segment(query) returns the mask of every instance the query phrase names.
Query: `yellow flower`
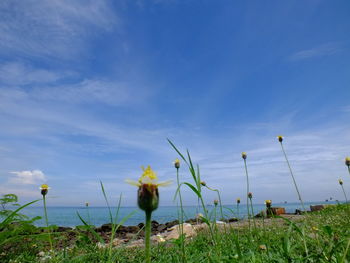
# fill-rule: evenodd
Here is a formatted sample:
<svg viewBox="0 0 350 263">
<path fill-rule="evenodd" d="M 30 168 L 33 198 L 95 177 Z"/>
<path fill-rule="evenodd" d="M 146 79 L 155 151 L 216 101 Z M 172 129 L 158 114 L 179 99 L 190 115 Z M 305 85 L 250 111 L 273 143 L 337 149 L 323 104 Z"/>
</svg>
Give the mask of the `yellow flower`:
<svg viewBox="0 0 350 263">
<path fill-rule="evenodd" d="M 238 205 L 239 204 L 241 200 L 239 199 L 241 198 L 237 198 L 236 200 Z"/>
<path fill-rule="evenodd" d="M 350 157 L 346 157 L 345 159 L 345 163 L 349 168 L 350 166 Z"/>
<path fill-rule="evenodd" d="M 42 184 L 40 188 L 39 189 L 41 190 L 41 194 L 44 196 L 49 192 L 47 191 L 51 188 L 46 184 Z"/>
<path fill-rule="evenodd" d="M 312 230 L 316 232 L 317 231 L 318 231 L 320 230 L 316 227 L 314 226 L 313 225 Z"/>
<path fill-rule="evenodd" d="M 279 135 L 280 136 L 277 136 L 279 142 L 282 142 L 283 140 L 283 136 Z"/>
<path fill-rule="evenodd" d="M 176 169 L 179 169 L 180 167 L 180 161 L 181 160 L 177 159 L 174 161 L 174 165 Z"/>
<path fill-rule="evenodd" d="M 242 152 L 242 154 L 241 154 L 243 159 L 245 160 L 247 157 L 247 156 L 246 152 Z"/>
<path fill-rule="evenodd" d="M 265 204 L 267 207 L 271 207 L 272 201 L 270 200 L 265 200 Z"/>
<path fill-rule="evenodd" d="M 267 249 L 266 245 L 262 245 L 264 244 L 260 245 L 259 244 L 259 249 L 265 251 L 263 250 L 267 250 Z"/>
<path fill-rule="evenodd" d="M 342 185 L 343 185 L 343 182 L 340 178 L 339 180 L 339 184 Z"/>
<path fill-rule="evenodd" d="M 158 179 L 156 174 L 149 165 L 146 169 L 142 166 L 143 173 L 138 181 L 130 180 L 124 180 L 130 184 L 139 187 L 138 192 L 138 205 L 142 210 L 146 211 L 152 211 L 158 208 L 159 199 L 158 186 L 165 186 L 170 184 L 170 181 L 162 182 L 158 183 Z"/>
</svg>

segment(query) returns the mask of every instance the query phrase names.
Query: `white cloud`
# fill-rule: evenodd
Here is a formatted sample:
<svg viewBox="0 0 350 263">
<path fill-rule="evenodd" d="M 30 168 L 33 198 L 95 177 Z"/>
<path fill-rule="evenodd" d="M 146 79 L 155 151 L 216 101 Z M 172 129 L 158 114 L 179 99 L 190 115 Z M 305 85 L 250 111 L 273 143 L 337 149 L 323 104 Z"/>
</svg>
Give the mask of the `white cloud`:
<svg viewBox="0 0 350 263">
<path fill-rule="evenodd" d="M 289 58 L 292 61 L 296 61 L 317 57 L 327 56 L 335 54 L 341 51 L 342 50 L 339 44 L 337 43 L 328 43 L 313 48 L 299 51 L 291 55 Z"/>
<path fill-rule="evenodd" d="M 29 56 L 47 56 L 63 58 L 69 58 L 80 52 L 86 43 L 86 37 L 94 33 L 95 30 L 103 31 L 110 30 L 117 24 L 117 19 L 110 6 L 109 1 L 96 1 L 90 0 L 80 1 L 58 0 L 45 0 L 41 1 L 31 0 L 26 1 L 14 0 L 10 1 L 6 0 L 0 2 L 0 52 L 5 54 L 12 51 Z"/>
<path fill-rule="evenodd" d="M 42 182 L 46 181 L 46 179 L 44 173 L 40 170 L 34 170 L 30 171 L 17 171 L 9 172 L 15 176 L 9 179 L 9 183 L 16 184 L 38 184 Z"/>
<path fill-rule="evenodd" d="M 0 65 L 0 83 L 7 85 L 17 85 L 40 84 L 44 84 L 49 83 L 51 84 L 57 81 L 64 76 L 60 73 L 43 69 L 34 68 L 29 65 L 26 65 L 22 63 L 16 62 L 8 62 Z"/>
</svg>

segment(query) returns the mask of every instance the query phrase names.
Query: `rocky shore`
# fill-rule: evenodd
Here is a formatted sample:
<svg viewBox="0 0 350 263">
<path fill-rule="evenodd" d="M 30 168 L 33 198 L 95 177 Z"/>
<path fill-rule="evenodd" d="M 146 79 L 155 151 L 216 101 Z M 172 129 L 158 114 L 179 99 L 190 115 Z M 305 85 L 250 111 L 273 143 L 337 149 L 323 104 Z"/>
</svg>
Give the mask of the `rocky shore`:
<svg viewBox="0 0 350 263">
<path fill-rule="evenodd" d="M 74 228 L 58 226 L 52 226 L 53 236 L 63 235 L 67 238 L 57 240 L 56 246 L 63 248 L 70 244 L 72 246 L 82 238 L 87 237 L 93 242 L 97 243 L 100 248 L 108 246 L 110 240 L 112 228 L 112 224 L 108 223 L 97 227 L 90 226 L 105 242 L 104 244 L 100 242 L 88 227 L 84 226 L 78 226 Z M 125 245 L 129 247 L 139 246 L 143 246 L 144 230 L 144 223 L 140 223 L 135 226 L 124 226 L 122 225 L 117 228 L 113 241 L 112 240 L 114 246 Z M 156 221 L 152 221 L 152 236 L 151 240 L 155 243 L 168 241 L 179 237 L 179 220 L 175 220 L 164 224 L 161 224 Z M 183 224 L 183 228 L 186 238 L 191 238 L 196 235 L 199 231 L 207 229 L 207 225 L 200 220 L 196 219 L 189 219 Z M 243 228 L 249 225 L 249 219 L 238 220 L 237 218 L 231 218 L 221 221 L 217 221 L 216 223 L 219 228 L 224 226 L 236 228 Z M 271 217 L 263 219 L 256 216 L 255 220 L 258 227 L 264 225 L 265 227 L 272 223 Z M 283 214 L 282 216 L 294 221 L 295 220 L 302 220 L 304 216 L 296 214 Z M 282 219 L 274 218 L 273 223 L 282 224 L 286 223 Z M 36 232 L 47 232 L 45 228 L 37 227 Z M 59 240 L 69 240 L 67 245 L 67 241 L 62 242 Z M 250 219 L 251 223 L 253 219 Z"/>
</svg>

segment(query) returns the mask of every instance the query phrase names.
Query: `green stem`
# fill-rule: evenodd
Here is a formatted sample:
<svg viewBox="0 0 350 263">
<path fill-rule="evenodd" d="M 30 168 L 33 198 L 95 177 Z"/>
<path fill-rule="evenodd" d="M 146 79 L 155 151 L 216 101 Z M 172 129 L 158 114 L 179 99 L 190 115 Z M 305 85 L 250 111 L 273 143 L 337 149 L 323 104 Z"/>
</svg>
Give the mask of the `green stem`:
<svg viewBox="0 0 350 263">
<path fill-rule="evenodd" d="M 222 207 L 221 197 L 220 194 L 219 190 L 216 189 L 215 191 L 217 192 L 220 206 L 220 213 L 221 219 L 219 220 L 224 220 L 223 212 Z"/>
<path fill-rule="evenodd" d="M 348 171 L 350 175 L 350 166 L 348 166 Z"/>
<path fill-rule="evenodd" d="M 344 189 L 343 185 L 341 185 L 345 198 L 347 204 L 348 202 L 348 201 L 346 193 Z"/>
<path fill-rule="evenodd" d="M 146 218 L 145 221 L 146 221 L 145 228 L 145 251 L 146 263 L 150 263 L 151 262 L 150 251 L 150 246 L 151 228 L 151 219 L 152 211 L 145 211 Z"/>
<path fill-rule="evenodd" d="M 249 230 L 250 228 L 250 219 L 249 204 L 249 200 L 248 196 L 249 190 L 249 183 L 248 172 L 247 168 L 246 159 L 243 159 L 244 161 L 245 170 L 246 174 L 247 188 L 246 199 L 247 197 L 246 203 L 247 201 L 247 214 L 249 226 Z"/>
<path fill-rule="evenodd" d="M 237 217 L 239 220 L 239 204 L 237 204 Z"/>
<path fill-rule="evenodd" d="M 255 220 L 253 207 L 252 200 L 250 197 L 250 202 L 252 214 L 254 226 L 255 230 L 256 228 L 256 224 Z"/>
<path fill-rule="evenodd" d="M 284 143 L 280 142 L 281 146 L 283 152 L 288 166 L 293 180 L 293 182 L 295 186 L 298 196 L 299 199 L 301 203 L 302 207 L 305 213 L 306 211 L 306 210 L 302 199 L 298 188 L 292 171 L 291 167 L 286 154 L 284 149 L 283 144 Z"/>
<path fill-rule="evenodd" d="M 53 250 L 53 246 L 51 236 L 51 230 L 49 226 L 47 211 L 46 202 L 46 198 L 44 194 L 43 196 L 44 212 L 45 215 L 46 225 L 49 233 L 48 234 L 50 246 L 50 249 Z"/>
<path fill-rule="evenodd" d="M 185 254 L 184 237 L 185 239 L 184 234 L 183 226 L 184 220 L 184 215 L 182 199 L 180 187 L 179 176 L 179 168 L 177 168 L 177 183 L 179 191 L 180 207 L 180 228 L 179 226 L 180 234 L 181 245 L 182 255 L 182 262 L 185 262 Z"/>
<path fill-rule="evenodd" d="M 89 225 L 93 225 L 91 223 L 90 213 L 89 212 L 89 207 L 87 207 L 87 211 L 88 221 Z"/>
<path fill-rule="evenodd" d="M 200 196 L 199 198 L 201 202 L 203 209 L 204 215 L 207 220 L 209 220 L 207 209 L 206 209 L 203 198 Z M 215 245 L 216 242 L 212 227 L 213 226 L 209 223 L 208 225 L 212 239 Z"/>
</svg>

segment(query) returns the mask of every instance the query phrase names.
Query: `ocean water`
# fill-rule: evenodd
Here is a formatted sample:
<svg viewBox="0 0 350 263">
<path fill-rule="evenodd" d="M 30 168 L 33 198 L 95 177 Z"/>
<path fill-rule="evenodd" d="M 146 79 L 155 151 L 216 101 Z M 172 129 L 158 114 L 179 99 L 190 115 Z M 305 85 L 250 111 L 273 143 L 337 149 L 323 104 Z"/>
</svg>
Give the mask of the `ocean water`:
<svg viewBox="0 0 350 263">
<path fill-rule="evenodd" d="M 48 212 L 49 224 L 53 225 L 74 227 L 78 225 L 83 225 L 77 214 L 78 212 L 88 223 L 98 226 L 110 222 L 108 208 L 104 207 L 48 207 Z M 136 207 L 121 207 L 119 210 L 117 223 L 132 213 L 132 214 L 124 223 L 124 225 L 136 225 L 144 221 L 144 213 Z M 178 219 L 178 208 L 175 206 L 161 206 L 152 214 L 152 219 L 160 223 L 165 223 L 173 220 Z M 223 213 L 226 218 L 238 217 L 243 218 L 247 216 L 247 211 L 246 204 L 239 204 L 239 214 L 237 214 L 237 206 L 229 206 L 223 205 Z M 43 207 L 27 207 L 20 212 L 30 217 L 39 216 L 43 219 L 35 221 L 35 225 L 40 226 L 45 226 Z M 184 209 L 186 219 L 195 218 L 197 213 L 204 213 L 196 206 L 185 206 Z M 280 204 L 273 204 L 274 207 L 284 207 L 288 213 L 294 213 L 296 209 L 301 209 L 300 203 L 282 203 Z M 253 208 L 255 214 L 265 209 L 265 205 L 254 205 Z M 215 206 L 208 206 L 207 209 L 213 220 L 215 216 Z M 323 204 L 326 202 L 309 202 L 304 204 L 308 209 L 310 205 L 319 204 Z M 216 209 L 216 218 L 221 218 L 219 205 Z M 113 216 L 115 216 L 117 209 L 111 207 Z M 335 204 L 335 202 L 327 202 L 327 204 Z"/>
</svg>

